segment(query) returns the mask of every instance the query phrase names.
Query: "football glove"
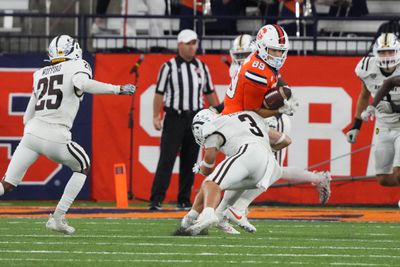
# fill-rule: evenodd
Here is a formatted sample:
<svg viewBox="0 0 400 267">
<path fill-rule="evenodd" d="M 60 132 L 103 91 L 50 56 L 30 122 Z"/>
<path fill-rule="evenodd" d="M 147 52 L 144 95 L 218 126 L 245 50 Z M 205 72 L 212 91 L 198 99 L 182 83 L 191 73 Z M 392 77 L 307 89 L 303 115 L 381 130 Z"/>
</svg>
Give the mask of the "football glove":
<svg viewBox="0 0 400 267">
<path fill-rule="evenodd" d="M 374 118 L 375 114 L 375 110 L 376 108 L 374 106 L 370 105 L 361 113 L 361 118 L 363 121 L 368 122 L 370 120 L 372 121 Z"/>
<path fill-rule="evenodd" d="M 120 92 L 117 94 L 122 95 L 132 95 L 134 94 L 136 90 L 136 86 L 132 84 L 124 84 L 126 85 L 121 85 L 120 88 Z"/>
<path fill-rule="evenodd" d="M 196 162 L 193 167 L 192 169 L 193 173 L 197 174 L 198 173 L 200 172 L 201 162 Z"/>
<path fill-rule="evenodd" d="M 380 112 L 381 113 L 389 113 L 387 114 L 393 113 L 393 110 L 391 105 L 390 102 L 386 101 L 380 101 L 378 105 L 376 106 L 376 110 Z"/>
<path fill-rule="evenodd" d="M 298 101 L 294 98 L 292 97 L 291 99 L 287 100 L 285 98 L 284 102 L 284 105 L 280 108 L 278 109 L 279 113 L 285 114 L 289 116 L 292 116 L 298 107 L 299 105 Z"/>
<path fill-rule="evenodd" d="M 346 133 L 347 139 L 348 142 L 353 144 L 357 142 L 356 141 L 360 131 L 359 129 L 351 129 Z"/>
</svg>

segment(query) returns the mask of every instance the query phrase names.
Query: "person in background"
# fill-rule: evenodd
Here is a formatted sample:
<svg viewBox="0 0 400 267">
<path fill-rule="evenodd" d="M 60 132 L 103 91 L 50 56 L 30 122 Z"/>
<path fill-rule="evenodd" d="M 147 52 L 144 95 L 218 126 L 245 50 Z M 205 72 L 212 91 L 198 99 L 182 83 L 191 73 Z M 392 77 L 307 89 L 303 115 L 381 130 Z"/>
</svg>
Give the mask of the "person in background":
<svg viewBox="0 0 400 267">
<path fill-rule="evenodd" d="M 204 107 L 203 100 L 203 94 L 211 106 L 216 106 L 218 102 L 209 70 L 206 64 L 195 57 L 198 45 L 198 40 L 197 35 L 193 30 L 185 29 L 180 32 L 177 37 L 178 47 L 178 55 L 162 65 L 158 78 L 153 103 L 153 124 L 156 130 L 162 130 L 160 149 L 160 155 L 151 191 L 151 199 L 150 210 L 160 210 L 161 206 L 170 183 L 173 168 L 178 152 L 180 156 L 179 179 L 179 190 L 177 200 L 177 209 L 190 209 L 191 205 L 190 199 L 192 187 L 194 180 L 194 174 L 192 171 L 192 167 L 198 156 L 199 148 L 195 141 L 191 128 L 192 120 L 196 113 Z M 164 119 L 162 116 L 162 107 L 164 107 Z"/>
<path fill-rule="evenodd" d="M 122 15 L 139 15 L 138 10 L 139 5 L 147 7 L 147 15 L 165 15 L 166 7 L 165 0 L 122 0 Z M 148 35 L 152 37 L 160 37 L 164 35 L 164 27 L 162 19 L 149 19 L 149 24 Z M 137 35 L 136 30 L 136 25 L 137 19 L 131 18 L 124 18 L 123 21 L 122 33 L 123 37 L 134 37 Z M 126 38 L 128 39 L 124 39 L 124 47 L 136 47 L 136 41 L 133 39 Z M 158 45 L 155 39 L 153 42 L 149 42 L 151 46 Z"/>
</svg>

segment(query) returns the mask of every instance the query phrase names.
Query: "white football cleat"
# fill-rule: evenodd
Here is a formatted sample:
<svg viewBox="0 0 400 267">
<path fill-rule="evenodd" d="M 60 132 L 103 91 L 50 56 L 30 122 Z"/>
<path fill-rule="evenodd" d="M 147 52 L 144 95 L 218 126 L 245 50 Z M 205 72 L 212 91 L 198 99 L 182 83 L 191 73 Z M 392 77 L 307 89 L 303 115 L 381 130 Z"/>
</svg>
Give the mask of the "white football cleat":
<svg viewBox="0 0 400 267">
<path fill-rule="evenodd" d="M 186 229 L 195 224 L 195 221 L 197 219 L 191 216 L 188 215 L 190 214 L 186 214 L 182 219 L 181 224 L 181 228 Z"/>
<path fill-rule="evenodd" d="M 326 204 L 328 201 L 330 197 L 331 193 L 330 184 L 331 180 L 331 176 L 329 171 L 325 171 L 316 173 L 322 176 L 322 181 L 316 184 L 316 188 L 319 193 L 319 197 L 321 205 L 322 204 Z"/>
<path fill-rule="evenodd" d="M 236 224 L 240 227 L 247 232 L 251 233 L 255 233 L 256 231 L 256 227 L 249 222 L 246 216 L 242 214 L 233 208 L 231 207 L 225 211 L 225 215 L 230 221 L 235 223 Z"/>
<path fill-rule="evenodd" d="M 216 225 L 219 221 L 218 218 L 214 212 L 205 214 L 202 212 L 199 216 L 198 218 L 193 225 L 188 228 L 187 231 L 192 235 L 199 235 L 202 230 L 207 229 L 211 227 Z"/>
<path fill-rule="evenodd" d="M 68 225 L 66 220 L 64 216 L 63 216 L 60 218 L 55 218 L 52 213 L 49 216 L 49 220 L 47 221 L 46 226 L 47 229 L 63 233 L 67 235 L 71 235 L 75 233 L 75 228 Z"/>
<path fill-rule="evenodd" d="M 219 221 L 219 222 L 216 226 L 217 228 L 227 234 L 240 234 L 240 232 L 235 229 L 228 221 L 228 220 L 225 216 L 223 219 Z"/>
</svg>

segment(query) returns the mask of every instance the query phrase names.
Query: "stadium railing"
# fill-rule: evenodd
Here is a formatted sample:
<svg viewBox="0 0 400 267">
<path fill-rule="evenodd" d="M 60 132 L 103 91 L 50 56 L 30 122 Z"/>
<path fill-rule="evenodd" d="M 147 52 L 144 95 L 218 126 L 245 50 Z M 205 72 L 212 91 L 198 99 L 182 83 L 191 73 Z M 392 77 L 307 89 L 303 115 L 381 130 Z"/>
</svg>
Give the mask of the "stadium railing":
<svg viewBox="0 0 400 267">
<path fill-rule="evenodd" d="M 193 18 L 200 21 L 203 29 L 208 27 L 208 22 L 220 19 L 232 19 L 232 16 L 145 16 L 125 16 L 143 22 L 141 27 L 145 26 L 149 19 L 165 19 L 165 35 L 161 37 L 152 37 L 139 30 L 137 36 L 124 37 L 120 34 L 91 34 L 90 27 L 94 19 L 99 16 L 87 14 L 51 14 L 29 13 L 7 13 L 1 12 L 0 21 L 5 16 L 19 17 L 22 21 L 29 22 L 29 25 L 20 25 L 23 29 L 17 32 L 13 31 L 0 31 L 0 53 L 43 52 L 47 50 L 48 43 L 56 35 L 62 32 L 78 38 L 84 51 L 93 52 L 138 52 L 143 53 L 154 52 L 154 47 L 158 48 L 157 52 L 174 52 L 176 48 L 176 37 L 180 18 Z M 311 24 L 312 31 L 305 36 L 289 36 L 291 44 L 291 53 L 301 55 L 311 54 L 316 55 L 365 55 L 369 50 L 379 25 L 390 20 L 400 20 L 400 16 L 378 16 L 344 17 L 313 16 L 315 17 L 300 17 L 299 20 L 301 28 L 304 23 Z M 199 49 L 201 53 L 227 53 L 235 36 L 207 35 L 199 35 L 200 43 Z M 242 21 L 240 30 L 254 36 L 261 25 L 264 25 L 267 20 L 275 19 L 297 21 L 292 17 L 257 17 L 237 16 L 236 21 Z M 115 25 L 125 17 L 121 15 L 108 15 L 102 16 Z M 124 45 L 124 40 L 134 41 L 132 47 Z M 30 18 L 25 21 L 21 18 Z"/>
</svg>

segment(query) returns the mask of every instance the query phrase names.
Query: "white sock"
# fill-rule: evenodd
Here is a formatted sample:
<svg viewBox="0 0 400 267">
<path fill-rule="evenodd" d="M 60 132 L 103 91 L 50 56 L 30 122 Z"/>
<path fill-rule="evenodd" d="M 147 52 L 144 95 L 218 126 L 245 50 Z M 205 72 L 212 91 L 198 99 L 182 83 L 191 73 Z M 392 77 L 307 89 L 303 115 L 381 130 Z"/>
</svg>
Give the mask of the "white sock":
<svg viewBox="0 0 400 267">
<path fill-rule="evenodd" d="M 214 208 L 209 207 L 205 207 L 207 208 L 204 208 L 202 212 L 203 216 L 208 216 L 215 213 L 215 212 Z"/>
<path fill-rule="evenodd" d="M 64 215 L 66 213 L 81 190 L 84 184 L 86 177 L 87 176 L 81 173 L 74 172 L 67 184 L 64 190 L 63 196 L 61 198 L 58 204 L 54 213 L 55 218 L 56 217 L 60 217 Z"/>
<path fill-rule="evenodd" d="M 196 210 L 192 209 L 188 212 L 187 216 L 191 218 L 195 219 L 197 218 L 199 214 Z"/>
<path fill-rule="evenodd" d="M 0 196 L 4 195 L 4 188 L 2 183 L 0 181 Z"/>
<path fill-rule="evenodd" d="M 305 182 L 318 183 L 322 181 L 323 177 L 317 173 L 312 172 L 298 168 L 294 167 L 283 167 L 283 173 L 281 178 L 289 181 L 298 182 Z"/>
<path fill-rule="evenodd" d="M 265 190 L 261 188 L 256 188 L 258 189 L 245 190 L 247 191 L 243 192 L 239 199 L 236 201 L 232 207 L 243 214 L 245 214 L 247 209 L 252 202 L 262 193 L 265 191 Z"/>
</svg>

